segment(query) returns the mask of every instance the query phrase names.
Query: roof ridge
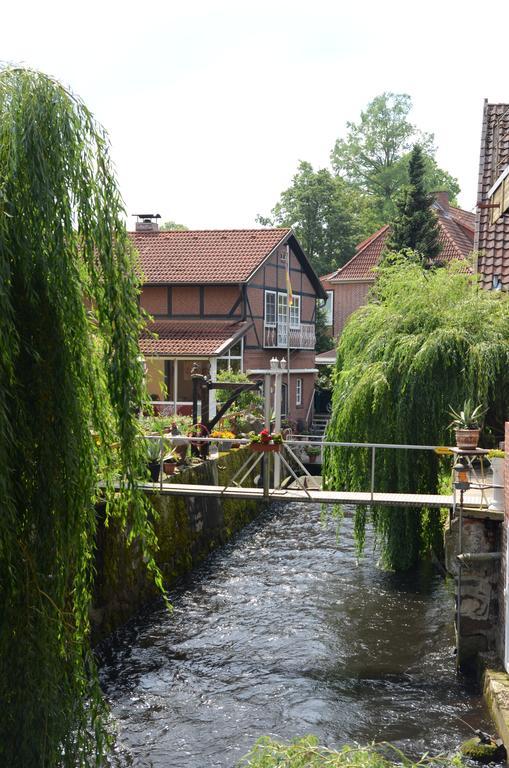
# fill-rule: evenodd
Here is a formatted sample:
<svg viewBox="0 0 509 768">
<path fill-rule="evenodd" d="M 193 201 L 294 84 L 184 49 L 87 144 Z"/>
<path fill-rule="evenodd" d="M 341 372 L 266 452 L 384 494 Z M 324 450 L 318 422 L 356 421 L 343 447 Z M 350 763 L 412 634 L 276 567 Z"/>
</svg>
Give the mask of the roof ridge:
<svg viewBox="0 0 509 768">
<path fill-rule="evenodd" d="M 144 235 L 161 234 L 170 234 L 187 235 L 201 233 L 217 233 L 264 232 L 288 232 L 293 231 L 291 227 L 256 227 L 251 228 L 247 228 L 211 229 L 167 230 L 162 229 L 145 231 L 127 230 L 128 234 Z"/>
</svg>

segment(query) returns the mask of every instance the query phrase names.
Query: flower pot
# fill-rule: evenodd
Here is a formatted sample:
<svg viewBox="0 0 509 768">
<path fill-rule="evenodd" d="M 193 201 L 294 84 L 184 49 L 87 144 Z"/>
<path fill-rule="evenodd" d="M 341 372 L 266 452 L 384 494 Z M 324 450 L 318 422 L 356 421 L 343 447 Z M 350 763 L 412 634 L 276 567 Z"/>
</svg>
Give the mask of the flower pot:
<svg viewBox="0 0 509 768">
<path fill-rule="evenodd" d="M 159 478 L 160 470 L 160 461 L 151 461 L 147 463 L 147 465 L 150 474 L 151 482 L 158 482 Z"/>
<path fill-rule="evenodd" d="M 480 429 L 455 429 L 456 445 L 460 450 L 468 451 L 477 449 L 480 435 Z"/>
<path fill-rule="evenodd" d="M 223 440 L 220 444 L 220 450 L 225 452 L 230 450 L 232 446 L 232 441 L 230 440 Z"/>
<path fill-rule="evenodd" d="M 270 452 L 279 453 L 281 449 L 281 443 L 251 443 L 250 446 L 251 451 L 263 453 L 264 452 Z"/>
<path fill-rule="evenodd" d="M 169 461 L 165 461 L 164 463 L 163 461 L 163 470 L 166 475 L 173 475 L 175 472 L 176 466 L 176 462 Z"/>
<path fill-rule="evenodd" d="M 317 458 L 317 454 L 307 454 L 309 463 L 312 464 L 314 464 L 315 463 Z"/>
<path fill-rule="evenodd" d="M 495 457 L 490 459 L 491 466 L 493 474 L 493 485 L 502 487 L 496 487 L 492 489 L 493 494 L 492 499 L 489 505 L 489 510 L 502 512 L 505 510 L 504 493 L 504 459 L 500 457 Z"/>
</svg>

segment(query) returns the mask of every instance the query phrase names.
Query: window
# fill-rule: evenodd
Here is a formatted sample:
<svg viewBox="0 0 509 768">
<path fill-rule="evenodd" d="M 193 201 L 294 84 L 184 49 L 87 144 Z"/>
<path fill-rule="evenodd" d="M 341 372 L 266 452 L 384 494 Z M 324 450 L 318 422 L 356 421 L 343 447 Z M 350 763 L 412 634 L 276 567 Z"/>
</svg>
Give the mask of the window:
<svg viewBox="0 0 509 768">
<path fill-rule="evenodd" d="M 299 328 L 301 320 L 301 299 L 300 295 L 293 294 L 293 302 L 290 308 L 290 328 Z"/>
<path fill-rule="evenodd" d="M 297 407 L 302 406 L 303 386 L 303 379 L 301 378 L 297 378 L 296 381 L 296 405 Z"/>
<path fill-rule="evenodd" d="M 276 327 L 276 292 L 265 290 L 265 326 Z"/>
<path fill-rule="evenodd" d="M 490 207 L 490 223 L 495 223 L 509 208 L 509 165 L 499 177 L 488 192 L 488 198 L 489 204 L 494 207 Z"/>
<path fill-rule="evenodd" d="M 325 314 L 325 321 L 327 326 L 333 326 L 334 297 L 334 291 L 327 291 L 327 299 L 324 306 Z"/>
<path fill-rule="evenodd" d="M 243 372 L 243 338 L 234 345 L 222 356 L 218 358 L 217 367 L 217 371 L 226 370 L 231 370 L 237 372 Z"/>
</svg>

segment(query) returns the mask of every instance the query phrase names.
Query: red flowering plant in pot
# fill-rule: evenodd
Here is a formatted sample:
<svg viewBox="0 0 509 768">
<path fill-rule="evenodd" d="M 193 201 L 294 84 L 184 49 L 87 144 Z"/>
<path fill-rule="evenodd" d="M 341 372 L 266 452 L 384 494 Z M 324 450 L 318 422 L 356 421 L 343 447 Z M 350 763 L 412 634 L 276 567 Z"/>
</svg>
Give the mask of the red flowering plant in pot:
<svg viewBox="0 0 509 768">
<path fill-rule="evenodd" d="M 255 452 L 280 452 L 283 441 L 283 436 L 279 433 L 272 433 L 267 429 L 262 429 L 258 434 L 254 433 L 250 435 L 250 449 Z"/>
</svg>

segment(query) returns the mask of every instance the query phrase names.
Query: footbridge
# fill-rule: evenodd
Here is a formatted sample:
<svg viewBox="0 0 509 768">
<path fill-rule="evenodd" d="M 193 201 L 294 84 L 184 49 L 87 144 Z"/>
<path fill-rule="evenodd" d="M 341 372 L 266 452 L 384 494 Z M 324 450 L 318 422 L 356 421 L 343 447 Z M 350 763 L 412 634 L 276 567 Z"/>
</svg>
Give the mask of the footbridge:
<svg viewBox="0 0 509 768">
<path fill-rule="evenodd" d="M 246 446 L 249 450 L 246 460 L 226 485 L 204 485 L 181 483 L 178 475 L 165 476 L 162 449 L 159 481 L 141 483 L 144 490 L 172 496 L 225 498 L 287 502 L 293 501 L 326 504 L 428 508 L 447 508 L 454 514 L 456 503 L 456 491 L 450 494 L 411 493 L 377 491 L 375 485 L 376 459 L 381 450 L 426 451 L 454 459 L 458 449 L 442 446 L 408 445 L 396 444 L 336 442 L 302 436 L 295 436 L 276 446 L 272 445 L 265 449 L 245 439 L 234 440 L 237 447 Z M 321 453 L 325 447 L 336 448 L 345 447 L 369 450 L 371 458 L 370 465 L 370 477 L 365 491 L 329 490 L 322 487 L 321 477 L 311 474 L 301 459 L 301 451 L 310 445 Z M 485 490 L 491 487 L 482 476 L 477 483 L 473 476 L 470 488 L 463 501 L 464 508 L 479 513 L 488 514 L 490 499 L 486 497 Z M 220 460 L 216 445 L 224 441 L 218 438 L 192 438 L 192 444 L 211 443 L 210 460 Z M 165 441 L 182 441 L 181 437 L 164 436 Z M 257 477 L 257 483 L 253 482 L 252 477 Z"/>
</svg>

